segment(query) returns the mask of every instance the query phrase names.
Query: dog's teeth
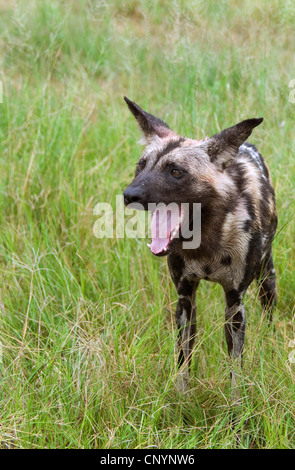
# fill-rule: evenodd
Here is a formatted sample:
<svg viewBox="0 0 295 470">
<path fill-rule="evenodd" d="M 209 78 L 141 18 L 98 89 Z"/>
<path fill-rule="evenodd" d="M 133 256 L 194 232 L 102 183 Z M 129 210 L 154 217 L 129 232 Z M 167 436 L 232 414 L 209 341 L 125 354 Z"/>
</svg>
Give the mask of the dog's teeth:
<svg viewBox="0 0 295 470">
<path fill-rule="evenodd" d="M 147 243 L 147 247 L 150 248 L 151 246 L 151 244 Z"/>
<path fill-rule="evenodd" d="M 167 247 L 164 247 L 164 251 L 167 251 Z"/>
<path fill-rule="evenodd" d="M 175 237 L 175 236 L 178 232 L 180 228 L 180 224 L 175 228 L 174 228 L 171 234 L 171 238 Z"/>
</svg>

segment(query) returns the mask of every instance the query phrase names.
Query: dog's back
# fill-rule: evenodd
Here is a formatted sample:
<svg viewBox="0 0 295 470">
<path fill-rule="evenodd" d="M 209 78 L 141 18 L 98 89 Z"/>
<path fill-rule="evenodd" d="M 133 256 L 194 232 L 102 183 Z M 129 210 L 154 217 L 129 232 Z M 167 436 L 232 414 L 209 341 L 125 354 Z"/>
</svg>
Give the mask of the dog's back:
<svg viewBox="0 0 295 470">
<path fill-rule="evenodd" d="M 241 145 L 234 161 L 229 167 L 224 170 L 224 187 L 229 178 L 232 182 L 227 197 L 224 197 L 222 203 L 218 203 L 218 197 L 202 216 L 202 240 L 201 245 L 197 250 L 182 252 L 187 262 L 186 275 L 197 274 L 198 278 L 221 283 L 225 289 L 233 289 L 243 292 L 254 278 L 259 275 L 264 261 L 271 253 L 271 246 L 276 229 L 277 221 L 274 192 L 268 168 L 262 156 L 254 146 L 247 142 Z M 214 189 L 215 181 L 211 182 Z M 220 180 L 217 184 L 220 188 Z"/>
</svg>

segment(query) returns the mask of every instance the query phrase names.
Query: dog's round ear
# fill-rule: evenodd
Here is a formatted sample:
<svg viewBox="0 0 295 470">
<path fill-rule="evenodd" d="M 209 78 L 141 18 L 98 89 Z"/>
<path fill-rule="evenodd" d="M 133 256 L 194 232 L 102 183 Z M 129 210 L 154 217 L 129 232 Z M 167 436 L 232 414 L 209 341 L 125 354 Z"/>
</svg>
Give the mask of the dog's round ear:
<svg viewBox="0 0 295 470">
<path fill-rule="evenodd" d="M 238 152 L 239 148 L 251 134 L 253 129 L 263 121 L 263 118 L 254 118 L 245 120 L 231 127 L 224 130 L 208 139 L 203 142 L 202 146 L 210 158 L 210 160 L 222 169 L 228 167 L 234 159 Z"/>
<path fill-rule="evenodd" d="M 162 138 L 175 134 L 173 132 L 165 122 L 158 118 L 146 112 L 135 103 L 130 100 L 124 95 L 124 99 L 127 104 L 129 109 L 136 119 L 144 135 L 146 143 L 149 143 L 157 137 Z"/>
</svg>

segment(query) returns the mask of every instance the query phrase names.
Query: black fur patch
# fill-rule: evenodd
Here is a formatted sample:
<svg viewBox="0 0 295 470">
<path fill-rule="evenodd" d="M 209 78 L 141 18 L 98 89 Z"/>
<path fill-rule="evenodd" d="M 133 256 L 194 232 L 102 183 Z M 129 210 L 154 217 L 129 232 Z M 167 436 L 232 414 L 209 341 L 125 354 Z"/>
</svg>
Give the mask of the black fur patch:
<svg viewBox="0 0 295 470">
<path fill-rule="evenodd" d="M 246 290 L 252 281 L 256 276 L 261 264 L 262 249 L 261 244 L 261 237 L 259 232 L 256 232 L 252 237 L 249 244 L 248 252 L 246 256 L 246 264 L 244 277 L 240 284 L 238 288 L 242 292 Z"/>
<path fill-rule="evenodd" d="M 226 302 L 228 307 L 232 307 L 233 305 L 240 304 L 241 300 L 241 292 L 235 289 L 229 290 L 231 291 L 226 292 Z"/>
<path fill-rule="evenodd" d="M 221 260 L 221 264 L 225 266 L 229 266 L 232 262 L 232 257 L 229 255 L 224 256 Z"/>
<path fill-rule="evenodd" d="M 190 297 L 192 294 L 194 286 L 194 282 L 192 282 L 189 280 L 185 278 L 186 279 L 181 280 L 178 287 L 178 295 L 181 295 L 186 297 Z"/>
<path fill-rule="evenodd" d="M 172 254 L 168 256 L 168 264 L 172 279 L 176 287 L 177 287 L 180 279 L 183 273 L 185 265 L 184 261 L 182 257 L 176 254 Z"/>
<path fill-rule="evenodd" d="M 236 331 L 240 329 L 243 323 L 244 318 L 243 317 L 242 313 L 239 311 L 235 313 L 232 319 L 232 325 L 234 330 Z"/>
<path fill-rule="evenodd" d="M 156 165 L 161 157 L 168 154 L 169 153 L 173 150 L 179 147 L 180 147 L 181 143 L 186 139 L 182 137 L 175 141 L 171 141 L 157 154 L 157 158 L 155 164 Z"/>
<path fill-rule="evenodd" d="M 251 230 L 252 226 L 252 220 L 246 220 L 243 225 L 243 229 L 245 232 L 249 232 Z"/>
<path fill-rule="evenodd" d="M 212 272 L 212 270 L 208 264 L 207 264 L 205 265 L 204 265 L 203 269 L 205 273 L 207 276 L 211 274 Z"/>
<path fill-rule="evenodd" d="M 234 162 L 227 170 L 228 174 L 230 175 L 232 179 L 235 183 L 240 194 L 244 192 L 247 188 L 247 178 L 245 170 L 242 164 L 238 162 Z"/>
<path fill-rule="evenodd" d="M 246 206 L 248 214 L 249 214 L 250 218 L 251 221 L 255 220 L 255 210 L 252 198 L 250 194 L 248 193 L 244 193 L 243 196 L 244 201 L 246 202 Z"/>
</svg>

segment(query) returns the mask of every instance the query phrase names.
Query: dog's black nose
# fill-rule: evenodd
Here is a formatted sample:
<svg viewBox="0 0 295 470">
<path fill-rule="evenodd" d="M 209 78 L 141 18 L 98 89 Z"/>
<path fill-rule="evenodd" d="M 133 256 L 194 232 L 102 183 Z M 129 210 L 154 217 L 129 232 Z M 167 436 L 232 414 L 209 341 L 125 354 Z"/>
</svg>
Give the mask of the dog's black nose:
<svg viewBox="0 0 295 470">
<path fill-rule="evenodd" d="M 142 190 L 137 187 L 134 187 L 131 186 L 127 187 L 123 194 L 124 198 L 124 203 L 126 206 L 133 203 L 141 203 L 142 201 Z"/>
</svg>

